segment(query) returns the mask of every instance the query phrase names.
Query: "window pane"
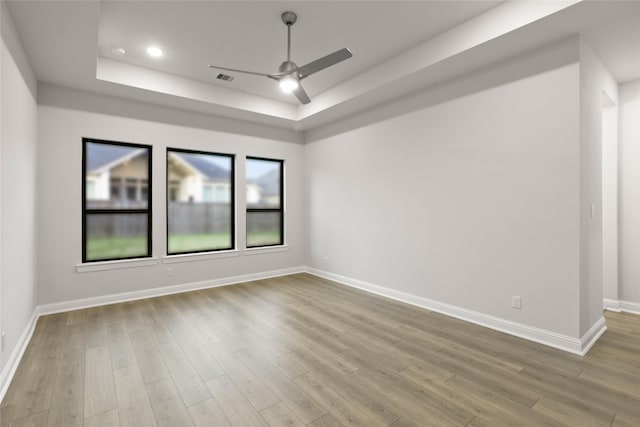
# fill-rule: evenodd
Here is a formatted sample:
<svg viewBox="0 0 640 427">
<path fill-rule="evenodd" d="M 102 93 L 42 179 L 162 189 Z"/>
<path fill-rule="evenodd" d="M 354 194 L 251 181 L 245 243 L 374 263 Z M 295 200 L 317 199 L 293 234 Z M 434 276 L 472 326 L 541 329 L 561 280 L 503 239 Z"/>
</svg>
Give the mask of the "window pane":
<svg viewBox="0 0 640 427">
<path fill-rule="evenodd" d="M 91 188 L 91 192 L 87 191 L 86 208 L 91 209 L 146 209 L 148 204 L 146 198 L 146 191 L 142 191 L 142 186 L 146 187 L 148 182 L 149 156 L 149 149 L 140 147 L 116 145 L 107 143 L 87 142 L 86 147 L 86 166 L 85 177 L 87 189 Z"/>
<path fill-rule="evenodd" d="M 148 214 L 87 214 L 86 221 L 86 261 L 129 258 L 133 257 L 148 256 L 147 234 L 148 220 Z"/>
<path fill-rule="evenodd" d="M 272 208 L 279 209 L 281 206 L 281 171 L 282 163 L 279 161 L 247 158 L 246 167 L 246 180 L 247 184 L 246 191 L 247 208 Z"/>
<path fill-rule="evenodd" d="M 247 247 L 261 246 L 282 244 L 281 225 L 281 212 L 247 212 Z"/>
<path fill-rule="evenodd" d="M 168 150 L 168 226 L 169 230 L 168 241 L 168 254 L 208 251 L 233 248 L 233 225 L 232 184 L 233 158 L 229 156 L 213 154 L 184 152 Z"/>
</svg>

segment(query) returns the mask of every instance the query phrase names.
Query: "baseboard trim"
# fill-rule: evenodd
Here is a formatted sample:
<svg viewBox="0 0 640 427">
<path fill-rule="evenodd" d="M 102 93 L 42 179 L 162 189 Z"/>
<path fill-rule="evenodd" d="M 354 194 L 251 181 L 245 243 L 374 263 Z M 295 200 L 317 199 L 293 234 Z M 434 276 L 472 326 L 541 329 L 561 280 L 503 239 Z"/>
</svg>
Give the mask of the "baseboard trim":
<svg viewBox="0 0 640 427">
<path fill-rule="evenodd" d="M 621 311 L 634 314 L 639 314 L 640 316 L 640 303 L 638 303 L 627 301 L 620 301 L 620 305 Z"/>
<path fill-rule="evenodd" d="M 581 344 L 582 348 L 580 355 L 584 356 L 597 341 L 607 329 L 606 322 L 604 317 L 600 317 L 596 322 L 580 339 Z"/>
<path fill-rule="evenodd" d="M 603 308 L 606 310 L 617 312 L 621 312 L 620 300 L 605 299 L 607 298 L 603 299 Z"/>
<path fill-rule="evenodd" d="M 605 318 L 600 318 L 586 334 L 579 339 L 489 315 L 392 289 L 310 267 L 305 267 L 307 273 L 395 300 L 453 317 L 525 339 L 579 355 L 583 356 L 606 330 Z"/>
<path fill-rule="evenodd" d="M 283 276 L 305 272 L 304 266 L 289 268 L 257 273 L 203 281 L 187 283 L 183 284 L 108 295 L 68 301 L 64 302 L 41 305 L 37 308 L 39 316 L 86 308 L 112 304 L 167 295 L 191 291 L 230 285 L 275 277 Z"/>
<path fill-rule="evenodd" d="M 604 308 L 611 311 L 619 312 L 623 312 L 640 315 L 640 303 L 633 302 L 629 301 L 619 300 L 604 299 Z"/>
<path fill-rule="evenodd" d="M 3 400 L 15 373 L 34 332 L 38 317 L 37 308 L 35 308 L 26 326 L 8 360 L 0 375 L 0 402 Z"/>
</svg>

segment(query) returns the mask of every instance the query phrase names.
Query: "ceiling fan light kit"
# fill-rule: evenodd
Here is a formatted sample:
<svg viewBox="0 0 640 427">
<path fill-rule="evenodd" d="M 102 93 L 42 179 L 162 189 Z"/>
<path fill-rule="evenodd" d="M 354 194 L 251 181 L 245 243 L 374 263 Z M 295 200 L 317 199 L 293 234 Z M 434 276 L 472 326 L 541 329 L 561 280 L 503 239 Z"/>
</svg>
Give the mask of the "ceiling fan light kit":
<svg viewBox="0 0 640 427">
<path fill-rule="evenodd" d="M 346 48 L 341 49 L 302 66 L 298 67 L 291 59 L 291 27 L 297 20 L 297 16 L 294 12 L 289 11 L 282 13 L 281 18 L 283 22 L 287 27 L 287 60 L 280 65 L 277 73 L 263 73 L 217 66 L 209 65 L 210 68 L 265 77 L 278 81 L 279 85 L 283 92 L 288 93 L 293 93 L 302 104 L 308 104 L 310 99 L 302 87 L 301 80 L 315 73 L 345 60 L 353 56 L 350 50 Z"/>
</svg>

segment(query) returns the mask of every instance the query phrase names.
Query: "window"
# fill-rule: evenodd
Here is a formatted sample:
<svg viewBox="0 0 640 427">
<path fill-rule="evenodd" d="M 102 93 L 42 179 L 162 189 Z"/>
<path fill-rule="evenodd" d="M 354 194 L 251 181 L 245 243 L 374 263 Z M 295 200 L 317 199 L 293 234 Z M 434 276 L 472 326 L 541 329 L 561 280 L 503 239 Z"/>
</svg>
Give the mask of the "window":
<svg viewBox="0 0 640 427">
<path fill-rule="evenodd" d="M 167 149 L 167 253 L 171 255 L 233 249 L 235 241 L 234 204 L 234 155 L 175 149 Z M 212 190 L 218 186 L 225 188 L 222 193 Z"/>
<path fill-rule="evenodd" d="M 82 184 L 83 236 L 82 262 L 88 262 L 147 257 L 151 256 L 151 146 L 97 140 L 83 138 L 83 179 Z M 145 186 L 145 197 L 138 190 L 138 186 L 143 181 Z"/>
<path fill-rule="evenodd" d="M 270 159 L 247 157 L 246 168 L 246 200 L 247 204 L 246 219 L 247 239 L 246 244 L 247 248 L 254 247 L 280 245 L 284 244 L 284 228 L 283 207 L 284 191 L 283 168 L 283 161 Z"/>
</svg>

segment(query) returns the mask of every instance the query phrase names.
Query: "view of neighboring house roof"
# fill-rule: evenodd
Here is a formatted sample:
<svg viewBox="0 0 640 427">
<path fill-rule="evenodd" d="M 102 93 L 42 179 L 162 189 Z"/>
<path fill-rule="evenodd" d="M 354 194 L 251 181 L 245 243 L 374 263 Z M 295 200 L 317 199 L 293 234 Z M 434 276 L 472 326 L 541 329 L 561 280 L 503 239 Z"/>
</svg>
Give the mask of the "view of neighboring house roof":
<svg viewBox="0 0 640 427">
<path fill-rule="evenodd" d="M 88 143 L 86 146 L 87 171 L 92 172 L 98 172 L 104 169 L 109 169 L 144 152 L 146 150 L 138 148 L 97 143 Z"/>
<path fill-rule="evenodd" d="M 86 147 L 87 153 L 87 170 L 90 172 L 98 172 L 115 167 L 145 152 L 146 150 L 138 148 L 98 143 L 88 143 Z M 210 180 L 223 180 L 229 178 L 229 170 L 221 166 L 215 164 L 208 160 L 205 155 L 188 153 L 172 152 L 171 155 L 176 157 L 185 164 L 197 173 L 201 174 Z"/>
<path fill-rule="evenodd" d="M 171 155 L 175 156 L 203 175 L 211 181 L 218 180 L 228 180 L 230 171 L 223 167 L 213 163 L 207 159 L 206 155 L 176 152 L 172 152 Z"/>
<path fill-rule="evenodd" d="M 280 169 L 273 169 L 256 178 L 254 182 L 261 188 L 263 196 L 274 195 L 280 194 Z"/>
</svg>

